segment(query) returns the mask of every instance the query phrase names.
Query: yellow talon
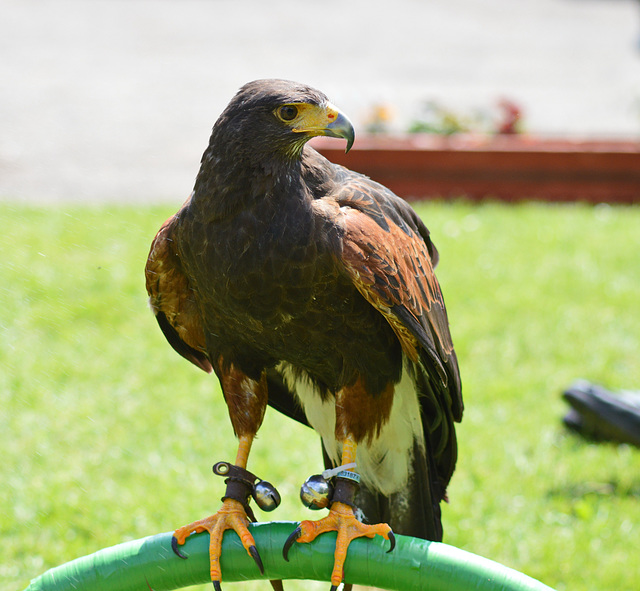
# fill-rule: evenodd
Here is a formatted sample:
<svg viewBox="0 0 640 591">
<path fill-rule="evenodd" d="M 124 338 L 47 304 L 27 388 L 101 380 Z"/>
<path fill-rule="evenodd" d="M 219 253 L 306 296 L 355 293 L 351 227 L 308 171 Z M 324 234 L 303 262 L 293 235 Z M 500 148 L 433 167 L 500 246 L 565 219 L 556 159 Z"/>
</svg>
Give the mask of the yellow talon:
<svg viewBox="0 0 640 591">
<path fill-rule="evenodd" d="M 366 525 L 357 520 L 351 507 L 339 502 L 334 502 L 328 515 L 320 520 L 315 521 L 305 520 L 299 526 L 299 534 L 296 538 L 297 543 L 305 543 L 313 541 L 319 534 L 331 531 L 337 531 L 338 535 L 334 555 L 334 566 L 331 578 L 332 585 L 337 587 L 342 581 L 344 577 L 344 563 L 346 559 L 348 547 L 352 540 L 361 537 L 373 538 L 377 533 L 388 540 L 392 535 L 392 531 L 389 525 L 385 524 Z"/>
</svg>

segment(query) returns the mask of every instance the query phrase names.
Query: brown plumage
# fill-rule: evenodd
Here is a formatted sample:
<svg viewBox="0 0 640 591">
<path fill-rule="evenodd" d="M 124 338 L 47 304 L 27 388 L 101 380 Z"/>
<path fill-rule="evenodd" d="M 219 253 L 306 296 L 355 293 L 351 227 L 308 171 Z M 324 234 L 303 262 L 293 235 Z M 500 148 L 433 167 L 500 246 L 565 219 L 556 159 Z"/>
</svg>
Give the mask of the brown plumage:
<svg viewBox="0 0 640 591">
<path fill-rule="evenodd" d="M 315 134 L 353 139 L 353 127 L 322 93 L 304 85 L 278 80 L 264 80 L 244 85 L 215 124 L 193 192 L 180 211 L 163 225 L 152 245 L 145 273 L 151 306 L 163 332 L 176 351 L 203 370 L 217 373 L 240 445 L 238 465 L 243 465 L 268 403 L 285 414 L 316 429 L 321 434 L 327 464 L 338 465 L 354 454 L 363 485 L 356 499 L 368 522 L 387 521 L 396 532 L 437 540 L 442 538 L 439 506 L 456 464 L 457 450 L 454 425 L 463 416 L 460 379 L 443 299 L 434 271 L 439 256 L 423 223 L 405 202 L 374 181 L 327 161 L 305 143 Z M 220 581 L 219 571 L 212 546 L 212 579 Z M 179 542 L 192 531 L 180 529 Z M 261 442 L 275 448 L 278 442 Z M 331 582 L 338 581 L 338 568 Z"/>
</svg>

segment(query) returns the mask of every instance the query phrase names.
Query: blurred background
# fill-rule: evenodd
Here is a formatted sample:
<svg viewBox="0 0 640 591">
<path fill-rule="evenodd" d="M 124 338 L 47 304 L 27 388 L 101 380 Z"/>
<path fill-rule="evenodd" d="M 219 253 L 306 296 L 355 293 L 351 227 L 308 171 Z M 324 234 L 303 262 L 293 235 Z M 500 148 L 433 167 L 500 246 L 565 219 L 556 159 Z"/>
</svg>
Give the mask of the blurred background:
<svg viewBox="0 0 640 591">
<path fill-rule="evenodd" d="M 0 198 L 46 202 L 100 200 L 181 201 L 190 191 L 212 124 L 240 85 L 255 78 L 280 77 L 301 81 L 320 88 L 353 119 L 358 131 L 364 131 L 381 110 L 386 129 L 401 133 L 422 117 L 426 106 L 436 105 L 463 118 L 482 120 L 494 117 L 499 101 L 506 99 L 520 106 L 524 131 L 534 134 L 570 136 L 640 137 L 640 3 L 635 0 L 464 0 L 326 1 L 125 0 L 0 0 L 0 124 Z"/>
<path fill-rule="evenodd" d="M 0 541 L 0 591 L 15 591 L 49 568 L 104 547 L 174 528 L 217 509 L 223 483 L 210 474 L 212 462 L 233 457 L 236 444 L 216 381 L 183 361 L 166 343 L 147 307 L 142 270 L 153 234 L 190 193 L 213 123 L 238 88 L 251 79 L 281 76 L 321 88 L 352 119 L 361 138 L 366 131 L 401 134 L 415 128 L 445 134 L 461 131 L 494 134 L 509 116 L 523 138 L 626 139 L 637 156 L 640 137 L 640 2 L 633 0 L 401 0 L 387 1 L 129 0 L 0 0 L 0 451 Z M 476 204 L 459 197 L 413 204 L 431 231 L 441 255 L 438 270 L 460 363 L 466 408 L 459 430 L 460 458 L 444 511 L 445 542 L 530 574 L 558 590 L 634 591 L 640 587 L 640 453 L 633 446 L 588 443 L 564 430 L 561 419 L 567 409 L 559 394 L 578 377 L 616 389 L 640 389 L 640 231 L 640 209 L 635 205 L 483 201 Z M 284 505 L 263 519 L 309 519 L 297 498 L 300 483 L 322 464 L 316 436 L 269 411 L 252 454 L 250 469 L 279 486 Z M 327 584 L 292 583 L 287 590 L 326 589 Z M 268 589 L 267 584 L 237 583 L 224 590 Z"/>
</svg>

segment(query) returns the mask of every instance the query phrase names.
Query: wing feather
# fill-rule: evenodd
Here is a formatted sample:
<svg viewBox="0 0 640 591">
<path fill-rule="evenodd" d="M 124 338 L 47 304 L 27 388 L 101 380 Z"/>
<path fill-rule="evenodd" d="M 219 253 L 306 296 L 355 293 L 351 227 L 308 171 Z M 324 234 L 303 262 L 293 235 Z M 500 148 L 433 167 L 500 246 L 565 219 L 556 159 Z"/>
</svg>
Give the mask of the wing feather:
<svg viewBox="0 0 640 591">
<path fill-rule="evenodd" d="M 413 375 L 423 413 L 425 442 L 434 461 L 437 478 L 431 482 L 433 496 L 438 500 L 445 498 L 445 490 L 454 470 L 457 458 L 457 442 L 453 423 L 462 419 L 463 407 L 459 370 L 450 332 L 444 300 L 434 271 L 439 255 L 430 239 L 428 230 L 410 206 L 387 189 L 364 176 L 342 169 L 343 173 L 336 198 L 342 232 L 342 263 L 357 289 L 386 319 L 396 334 L 407 357 L 411 361 Z"/>
<path fill-rule="evenodd" d="M 407 356 L 414 362 L 426 362 L 427 370 L 435 371 L 451 397 L 450 403 L 455 420 L 460 420 L 462 412 L 459 373 L 442 293 L 434 272 L 438 257 L 427 230 L 408 204 L 380 185 L 364 177 L 354 175 L 343 182 L 337 197 L 344 234 L 343 239 L 343 262 L 355 285 L 362 295 L 383 314 L 397 335 Z"/>
<path fill-rule="evenodd" d="M 145 269 L 146 283 L 150 306 L 155 315 L 161 329 L 171 346 L 181 355 L 208 373 L 212 372 L 212 365 L 206 351 L 205 338 L 200 309 L 195 298 L 187 277 L 183 271 L 175 246 L 173 235 L 178 214 L 165 222 L 153 240 Z"/>
</svg>

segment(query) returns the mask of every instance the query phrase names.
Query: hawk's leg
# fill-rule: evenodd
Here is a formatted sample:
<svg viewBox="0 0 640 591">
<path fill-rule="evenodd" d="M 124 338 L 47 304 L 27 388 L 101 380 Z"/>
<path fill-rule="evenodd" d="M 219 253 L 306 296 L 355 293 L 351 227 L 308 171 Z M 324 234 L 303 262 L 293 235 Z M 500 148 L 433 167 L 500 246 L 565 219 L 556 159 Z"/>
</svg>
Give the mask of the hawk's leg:
<svg viewBox="0 0 640 591">
<path fill-rule="evenodd" d="M 356 519 L 352 505 L 355 488 L 350 487 L 351 478 L 338 483 L 335 496 L 339 496 L 342 500 L 334 501 L 331 506 L 329 515 L 317 521 L 303 521 L 286 542 L 283 553 L 286 560 L 290 546 L 295 541 L 301 543 L 313 541 L 319 534 L 330 531 L 337 531 L 337 539 L 334 557 L 334 565 L 331 580 L 331 590 L 335 591 L 342 581 L 344 576 L 344 564 L 350 542 L 354 539 L 360 537 L 367 537 L 372 538 L 377 534 L 391 541 L 391 550 L 395 545 L 395 539 L 390 526 L 386 524 L 366 525 Z M 353 437 L 349 435 L 343 442 L 342 465 L 346 465 L 355 461 L 357 446 Z M 343 484 L 342 491 L 339 484 Z"/>
<path fill-rule="evenodd" d="M 241 501 L 233 498 L 226 497 L 220 510 L 213 515 L 177 529 L 174 533 L 172 544 L 176 553 L 181 555 L 176 545 L 182 545 L 190 534 L 205 531 L 210 533 L 210 575 L 216 589 L 220 588 L 221 573 L 220 566 L 220 558 L 223 533 L 229 529 L 235 530 L 248 553 L 256 562 L 262 573 L 263 569 L 253 536 L 248 530 L 249 520 L 245 509 Z M 242 468 L 246 467 L 248 455 L 253 437 L 249 436 L 241 436 L 235 465 Z"/>
<path fill-rule="evenodd" d="M 215 589 L 220 590 L 221 573 L 220 560 L 222 540 L 224 532 L 232 528 L 238 535 L 244 547 L 257 564 L 260 571 L 265 572 L 252 535 L 248 529 L 250 521 L 247 515 L 248 502 L 250 487 L 244 487 L 236 481 L 229 479 L 222 506 L 218 512 L 206 518 L 187 525 L 176 530 L 172 542 L 173 549 L 180 556 L 178 546 L 183 544 L 190 534 L 205 531 L 210 533 L 210 574 Z M 220 380 L 234 430 L 239 439 L 239 443 L 235 464 L 239 468 L 246 469 L 249 454 L 253 440 L 262 422 L 267 402 L 267 390 L 266 373 L 258 380 L 252 379 L 231 364 L 226 364 L 219 358 L 216 370 Z"/>
</svg>

